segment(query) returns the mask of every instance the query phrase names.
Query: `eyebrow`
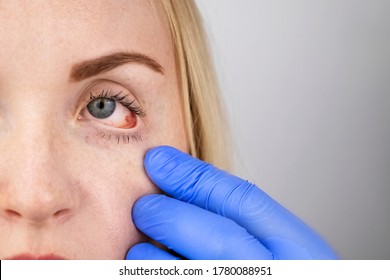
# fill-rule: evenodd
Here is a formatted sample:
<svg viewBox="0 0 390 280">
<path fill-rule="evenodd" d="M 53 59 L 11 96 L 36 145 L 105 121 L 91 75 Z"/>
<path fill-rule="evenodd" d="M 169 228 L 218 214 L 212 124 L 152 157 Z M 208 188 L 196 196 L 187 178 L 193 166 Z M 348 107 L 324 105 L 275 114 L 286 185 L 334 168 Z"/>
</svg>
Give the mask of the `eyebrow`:
<svg viewBox="0 0 390 280">
<path fill-rule="evenodd" d="M 135 52 L 118 52 L 100 57 L 78 63 L 73 66 L 70 73 L 70 81 L 80 81 L 87 78 L 109 71 L 117 67 L 127 63 L 136 63 L 141 64 L 158 73 L 164 74 L 164 70 L 162 66 L 156 61 L 149 57 L 143 54 Z"/>
</svg>

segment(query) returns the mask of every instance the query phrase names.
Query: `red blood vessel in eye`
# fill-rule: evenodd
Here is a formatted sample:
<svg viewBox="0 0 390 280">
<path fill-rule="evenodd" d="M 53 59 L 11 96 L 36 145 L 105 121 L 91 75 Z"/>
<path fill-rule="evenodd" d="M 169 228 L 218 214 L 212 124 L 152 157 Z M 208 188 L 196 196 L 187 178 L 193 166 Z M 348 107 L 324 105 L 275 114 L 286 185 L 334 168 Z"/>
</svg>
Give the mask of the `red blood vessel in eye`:
<svg viewBox="0 0 390 280">
<path fill-rule="evenodd" d="M 130 115 L 128 115 L 125 117 L 124 124 L 123 124 L 117 127 L 120 128 L 132 128 L 136 126 L 137 119 L 135 114 L 134 113 L 130 113 Z"/>
</svg>

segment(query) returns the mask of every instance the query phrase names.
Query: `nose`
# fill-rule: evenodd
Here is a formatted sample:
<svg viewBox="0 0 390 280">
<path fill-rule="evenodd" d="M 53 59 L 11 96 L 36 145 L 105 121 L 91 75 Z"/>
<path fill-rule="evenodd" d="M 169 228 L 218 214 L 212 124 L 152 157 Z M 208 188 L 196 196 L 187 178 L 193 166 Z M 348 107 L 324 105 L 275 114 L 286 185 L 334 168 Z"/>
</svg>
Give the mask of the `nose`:
<svg viewBox="0 0 390 280">
<path fill-rule="evenodd" d="M 55 137 L 55 132 L 51 134 L 49 128 L 42 124 L 31 126 L 25 125 L 11 132 L 18 137 L 9 137 L 8 141 L 2 142 L 6 147 L 0 155 L 0 209 L 2 216 L 9 220 L 39 225 L 46 223 L 63 221 L 73 215 L 78 202 L 77 188 L 71 183 L 65 167 L 64 152 L 66 147 L 59 137 Z"/>
<path fill-rule="evenodd" d="M 66 201 L 59 191 L 54 191 L 55 185 L 38 186 L 35 184 L 34 188 L 30 190 L 22 190 L 22 188 L 14 188 L 11 195 L 6 200 L 2 208 L 3 215 L 8 218 L 21 221 L 27 221 L 33 224 L 42 224 L 48 221 L 58 221 L 70 216 L 72 212 L 72 208 Z M 24 188 L 31 187 L 32 184 L 26 184 Z"/>
</svg>

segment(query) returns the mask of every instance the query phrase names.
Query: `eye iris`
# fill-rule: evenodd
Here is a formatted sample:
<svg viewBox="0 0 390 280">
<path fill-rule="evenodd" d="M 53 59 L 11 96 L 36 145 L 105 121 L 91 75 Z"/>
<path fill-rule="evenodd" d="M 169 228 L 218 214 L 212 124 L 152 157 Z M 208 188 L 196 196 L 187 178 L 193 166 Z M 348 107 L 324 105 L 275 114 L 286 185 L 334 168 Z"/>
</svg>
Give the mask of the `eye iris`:
<svg viewBox="0 0 390 280">
<path fill-rule="evenodd" d="M 91 101 L 87 106 L 87 108 L 89 112 L 92 116 L 97 118 L 102 119 L 109 117 L 115 110 L 116 104 L 114 100 L 112 99 L 101 97 L 102 98 L 97 98 Z"/>
</svg>

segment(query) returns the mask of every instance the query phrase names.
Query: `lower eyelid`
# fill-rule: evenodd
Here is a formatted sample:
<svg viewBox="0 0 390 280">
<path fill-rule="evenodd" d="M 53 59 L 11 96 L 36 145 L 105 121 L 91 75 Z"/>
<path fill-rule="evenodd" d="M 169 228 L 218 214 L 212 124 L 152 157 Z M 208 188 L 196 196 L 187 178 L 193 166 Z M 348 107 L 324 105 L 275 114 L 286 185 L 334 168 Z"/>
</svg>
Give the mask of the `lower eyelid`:
<svg viewBox="0 0 390 280">
<path fill-rule="evenodd" d="M 129 144 L 130 142 L 131 141 L 140 142 L 142 141 L 142 137 L 141 134 L 137 133 L 113 133 L 99 130 L 95 136 L 101 139 L 112 140 L 116 142 L 118 144 L 122 143 Z"/>
<path fill-rule="evenodd" d="M 139 117 L 137 117 L 137 122 L 136 127 L 130 129 L 126 129 L 116 128 L 113 126 L 111 127 L 93 120 L 89 122 L 95 122 L 89 125 L 94 126 L 95 130 L 95 135 L 99 140 L 103 139 L 112 141 L 115 143 L 129 143 L 132 141 L 138 142 L 142 141 L 142 129 Z"/>
<path fill-rule="evenodd" d="M 98 122 L 85 119 L 78 119 L 78 122 L 82 131 L 78 132 L 86 135 L 85 142 L 91 144 L 94 142 L 97 144 L 111 144 L 109 143 L 118 144 L 126 144 L 142 142 L 143 140 L 143 131 L 142 127 L 135 129 L 110 129 L 105 125 Z M 91 124 L 91 122 L 95 122 L 95 124 Z"/>
</svg>

